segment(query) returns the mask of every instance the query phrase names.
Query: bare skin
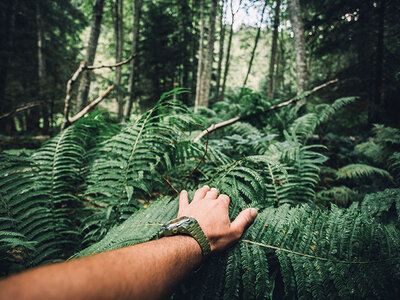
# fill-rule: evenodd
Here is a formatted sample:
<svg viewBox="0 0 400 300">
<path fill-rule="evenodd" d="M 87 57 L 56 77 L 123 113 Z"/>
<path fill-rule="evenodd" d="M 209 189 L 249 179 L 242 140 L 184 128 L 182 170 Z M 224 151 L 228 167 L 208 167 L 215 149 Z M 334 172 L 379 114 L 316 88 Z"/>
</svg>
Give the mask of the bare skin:
<svg viewBox="0 0 400 300">
<path fill-rule="evenodd" d="M 179 235 L 148 242 L 70 261 L 37 268 L 5 279 L 0 282 L 0 299 L 165 299 L 170 295 L 179 282 L 199 265 L 202 259 L 201 249 L 196 240 L 188 236 Z M 212 253 L 222 252 L 237 241 L 241 236 L 243 232 L 253 221 L 257 215 L 257 211 L 252 208 L 242 211 L 235 220 L 231 223 L 228 215 L 229 197 L 222 194 L 218 196 L 218 190 L 205 186 L 197 190 L 190 205 L 187 192 L 183 190 L 180 195 L 178 217 L 183 216 L 193 217 L 197 220 L 209 240 Z"/>
</svg>

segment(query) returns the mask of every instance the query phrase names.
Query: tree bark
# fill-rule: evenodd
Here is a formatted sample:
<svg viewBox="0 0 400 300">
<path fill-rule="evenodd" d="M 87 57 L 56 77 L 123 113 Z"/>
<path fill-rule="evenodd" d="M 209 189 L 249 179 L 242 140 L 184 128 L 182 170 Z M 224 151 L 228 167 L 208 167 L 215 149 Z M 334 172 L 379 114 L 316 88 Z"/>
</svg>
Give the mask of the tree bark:
<svg viewBox="0 0 400 300">
<path fill-rule="evenodd" d="M 301 9 L 300 5 L 299 0 L 289 0 L 288 4 L 290 16 L 292 27 L 294 34 L 294 46 L 296 54 L 297 83 L 297 94 L 300 94 L 307 90 L 308 84 L 308 79 L 306 59 L 306 54 L 305 37 L 304 26 L 303 21 L 301 15 Z M 299 101 L 297 105 L 301 105 L 305 103 L 305 99 L 304 101 Z"/>
<path fill-rule="evenodd" d="M 233 0 L 231 0 L 230 4 L 231 12 L 231 18 L 232 22 L 230 28 L 227 50 L 226 54 L 225 67 L 224 72 L 223 81 L 220 98 L 223 99 L 225 92 L 227 76 L 228 76 L 230 61 L 230 55 L 232 42 L 233 32 L 233 27 L 236 13 L 237 13 L 241 5 L 242 0 L 239 1 L 238 8 L 234 13 L 233 8 Z"/>
<path fill-rule="evenodd" d="M 196 87 L 195 104 L 194 108 L 194 112 L 197 112 L 197 109 L 199 105 L 201 93 L 201 86 L 202 82 L 201 81 L 203 70 L 203 65 L 204 49 L 203 51 L 204 45 L 204 31 L 205 23 L 204 18 L 205 4 L 205 0 L 201 0 L 200 5 L 200 37 L 199 44 L 198 59 L 197 70 Z"/>
<path fill-rule="evenodd" d="M 16 9 L 19 1 L 13 1 L 11 2 L 5 2 L 5 9 L 0 11 L 0 43 L 4 49 L 0 53 L 0 58 L 2 62 L 0 65 L 0 114 L 6 113 L 12 109 L 13 103 L 5 98 L 6 94 L 7 81 L 8 75 L 8 71 L 12 61 L 12 56 L 14 44 L 15 21 Z M 15 126 L 13 119 L 5 119 L 0 121 L 0 132 L 9 135 Z"/>
<path fill-rule="evenodd" d="M 130 66 L 129 87 L 129 98 L 126 105 L 124 115 L 125 120 L 129 120 L 130 118 L 133 103 L 136 97 L 136 83 L 137 73 L 136 69 L 137 65 L 136 58 L 134 57 L 131 62 Z M 141 14 L 142 8 L 142 0 L 132 0 L 132 4 L 134 15 L 133 23 L 132 28 L 132 49 L 131 51 L 132 55 L 136 54 L 139 39 L 140 21 Z"/>
<path fill-rule="evenodd" d="M 385 16 L 386 0 L 381 0 L 378 9 L 378 29 L 376 57 L 376 62 L 375 85 L 375 107 L 379 108 L 377 112 L 376 110 L 373 115 L 373 120 L 376 122 L 381 122 L 383 121 L 381 117 L 381 111 L 384 107 L 385 103 L 384 102 L 384 97 L 382 97 L 383 72 L 384 54 L 384 24 Z"/>
<path fill-rule="evenodd" d="M 207 43 L 207 47 L 206 58 L 203 73 L 202 71 L 201 81 L 200 96 L 198 105 L 201 106 L 206 107 L 208 106 L 211 81 L 212 70 L 214 49 L 215 35 L 215 26 L 217 6 L 217 0 L 212 0 L 209 24 L 209 29 Z"/>
<path fill-rule="evenodd" d="M 46 78 L 45 80 L 46 72 L 46 68 L 44 55 L 43 51 L 44 45 L 44 40 L 43 21 L 41 11 L 39 4 L 36 4 L 36 14 L 37 36 L 37 42 L 38 64 L 38 85 L 39 99 L 44 100 L 44 104 L 41 107 L 42 111 L 43 123 L 43 129 L 42 127 L 43 134 L 49 134 L 49 115 L 47 101 L 47 97 L 45 94 L 45 88 Z"/>
<path fill-rule="evenodd" d="M 269 72 L 269 76 L 267 88 L 267 98 L 269 99 L 273 99 L 274 97 L 274 76 L 275 60 L 277 49 L 278 27 L 279 27 L 280 21 L 279 14 L 280 16 L 280 6 L 281 2 L 282 1 L 278 0 L 276 2 L 273 29 L 273 35 L 272 42 L 270 59 Z"/>
<path fill-rule="evenodd" d="M 261 27 L 263 22 L 264 14 L 267 4 L 267 2 L 269 1 L 265 0 L 265 2 L 262 10 L 260 24 L 257 30 L 257 31 L 253 48 L 251 54 L 248 69 L 245 79 L 243 83 L 243 87 L 245 87 L 247 83 L 251 70 L 255 54 L 259 39 L 261 31 Z"/>
<path fill-rule="evenodd" d="M 283 82 L 283 71 L 285 67 L 285 55 L 284 57 L 285 52 L 283 44 L 283 37 L 279 39 L 279 51 L 277 51 L 276 63 L 276 67 L 273 84 L 274 84 L 273 90 L 275 91 L 279 89 L 280 89 L 281 85 Z"/>
<path fill-rule="evenodd" d="M 123 0 L 116 0 L 115 7 L 115 35 L 116 51 L 115 55 L 116 59 L 116 62 L 120 62 L 122 60 L 123 42 Z M 121 121 L 123 114 L 123 99 L 121 93 L 121 86 L 120 88 L 121 80 L 121 76 L 122 66 L 118 66 L 120 67 L 116 67 L 115 79 L 116 91 L 116 98 L 118 106 L 118 120 Z"/>
<path fill-rule="evenodd" d="M 94 0 L 93 13 L 92 12 L 91 27 L 90 36 L 88 44 L 84 61 L 86 65 L 92 65 L 94 61 L 101 27 L 103 11 L 104 4 L 104 0 Z M 81 110 L 87 106 L 87 101 L 90 88 L 91 77 L 91 72 L 85 71 L 82 75 L 78 92 L 77 103 L 77 111 Z"/>
<path fill-rule="evenodd" d="M 226 28 L 225 30 L 226 16 L 226 11 L 225 7 L 227 3 L 227 0 L 224 0 L 222 6 L 221 6 L 220 27 L 219 47 L 218 62 L 217 73 L 216 82 L 215 95 L 215 99 L 217 102 L 219 98 L 220 86 L 221 77 L 222 69 L 222 65 L 224 53 L 224 46 L 225 34 Z"/>
</svg>

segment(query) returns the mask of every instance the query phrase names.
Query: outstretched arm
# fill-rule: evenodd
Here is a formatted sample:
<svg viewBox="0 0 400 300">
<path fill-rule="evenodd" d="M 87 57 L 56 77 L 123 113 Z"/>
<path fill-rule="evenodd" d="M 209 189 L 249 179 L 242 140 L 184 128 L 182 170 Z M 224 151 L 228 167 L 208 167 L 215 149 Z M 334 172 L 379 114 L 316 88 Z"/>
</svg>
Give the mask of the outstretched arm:
<svg viewBox="0 0 400 300">
<path fill-rule="evenodd" d="M 196 240 L 189 236 L 178 235 L 148 242 L 70 261 L 38 268 L 0 281 L 0 299 L 129 299 L 137 298 L 156 299 L 163 299 L 168 297 L 179 282 L 200 264 L 202 257 L 202 252 Z M 186 216 L 195 218 L 198 222 L 209 240 L 212 252 L 221 252 L 238 240 L 247 226 L 253 221 L 257 214 L 256 209 L 245 209 L 231 224 L 228 215 L 229 197 L 225 195 L 218 195 L 218 191 L 207 186 L 196 191 L 193 201 L 189 204 L 187 191 L 181 191 L 178 216 Z"/>
</svg>

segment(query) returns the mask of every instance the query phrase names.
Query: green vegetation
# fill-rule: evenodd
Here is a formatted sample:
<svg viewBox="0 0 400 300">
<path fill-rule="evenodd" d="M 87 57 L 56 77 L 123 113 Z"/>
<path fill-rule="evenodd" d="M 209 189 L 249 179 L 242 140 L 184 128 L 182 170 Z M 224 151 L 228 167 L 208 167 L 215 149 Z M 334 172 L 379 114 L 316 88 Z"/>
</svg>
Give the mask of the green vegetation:
<svg viewBox="0 0 400 300">
<path fill-rule="evenodd" d="M 1 213 L 2 223 L 0 244 L 3 275 L 45 263 L 92 254 L 154 239 L 160 225 L 176 215 L 178 203 L 175 190 L 186 188 L 192 191 L 206 183 L 231 196 L 230 215 L 233 219 L 241 210 L 249 206 L 257 207 L 260 213 L 256 221 L 237 244 L 224 255 L 210 258 L 199 272 L 188 278 L 176 292 L 174 297 L 241 298 L 245 299 L 295 297 L 317 298 L 362 297 L 393 297 L 398 293 L 400 234 L 397 221 L 400 189 L 396 188 L 396 168 L 398 161 L 390 149 L 399 147 L 398 130 L 376 125 L 372 142 L 393 159 L 378 164 L 364 144 L 354 147 L 368 154 L 365 161 L 335 169 L 329 164 L 327 147 L 314 141 L 313 136 L 321 130 L 321 121 L 340 113 L 354 98 L 341 99 L 306 114 L 292 113 L 296 106 L 282 107 L 277 115 L 269 113 L 266 121 L 241 122 L 212 133 L 198 142 L 193 142 L 193 137 L 199 134 L 199 124 L 208 125 L 230 107 L 220 104 L 214 109 L 194 114 L 178 101 L 170 99 L 183 91 L 177 90 L 163 95 L 155 107 L 132 122 L 118 126 L 109 125 L 97 113 L 82 119 L 59 134 L 30 155 L 3 155 L 1 161 Z M 282 114 L 293 115 L 292 121 L 282 125 L 281 131 L 264 125 L 278 123 Z M 346 156 L 346 149 L 336 155 Z M 328 168 L 331 178 L 324 177 Z M 373 165 L 366 164 L 368 158 Z"/>
<path fill-rule="evenodd" d="M 399 6 L 395 1 L 321 0 L 223 0 L 186 1 L 176 0 L 79 0 L 36 1 L 20 0 L 0 2 L 0 276 L 6 276 L 37 266 L 101 252 L 154 239 L 161 224 L 176 216 L 178 206 L 177 193 L 184 188 L 191 194 L 200 186 L 207 184 L 230 196 L 230 219 L 249 206 L 258 208 L 259 216 L 237 244 L 222 255 L 211 257 L 198 272 L 190 275 L 174 293 L 173 298 L 230 299 L 342 299 L 394 299 L 400 294 L 400 125 L 398 96 L 400 92 Z"/>
</svg>

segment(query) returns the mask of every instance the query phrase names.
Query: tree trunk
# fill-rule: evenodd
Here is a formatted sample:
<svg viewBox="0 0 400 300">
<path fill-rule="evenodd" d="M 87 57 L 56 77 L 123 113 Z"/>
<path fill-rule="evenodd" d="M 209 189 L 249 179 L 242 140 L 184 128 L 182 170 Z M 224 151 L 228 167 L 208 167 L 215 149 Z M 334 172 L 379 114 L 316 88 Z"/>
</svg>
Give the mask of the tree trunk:
<svg viewBox="0 0 400 300">
<path fill-rule="evenodd" d="M 116 52 L 115 56 L 116 58 L 116 62 L 122 61 L 123 43 L 123 0 L 116 0 L 115 11 L 115 30 Z M 116 98 L 118 106 L 118 120 L 121 121 L 123 114 L 123 99 L 121 93 L 121 86 L 120 88 L 121 80 L 121 74 L 122 66 L 118 66 L 120 67 L 116 67 L 116 71 L 115 75 L 116 75 L 115 81 L 116 89 Z"/>
<path fill-rule="evenodd" d="M 84 61 L 86 65 L 93 65 L 95 57 L 101 26 L 103 11 L 104 4 L 104 0 L 94 0 L 93 13 L 92 12 L 91 27 L 90 36 L 88 44 Z M 91 77 L 90 79 L 91 74 L 90 71 L 85 71 L 82 75 L 78 92 L 77 103 L 76 111 L 80 111 L 87 106 L 87 101 L 90 87 Z"/>
<path fill-rule="evenodd" d="M 249 63 L 248 70 L 243 83 L 243 87 L 245 87 L 248 80 L 248 78 L 250 74 L 254 58 L 260 35 L 261 31 L 261 27 L 263 22 L 264 14 L 267 4 L 267 0 L 265 0 L 265 2 L 262 10 L 260 24 L 257 30 L 255 41 L 251 54 Z"/>
<path fill-rule="evenodd" d="M 136 80 L 137 76 L 136 67 L 137 62 L 136 61 L 136 57 L 134 57 L 131 62 L 130 65 L 129 88 L 129 98 L 125 108 L 124 116 L 125 120 L 129 120 L 131 114 L 132 108 L 133 103 L 136 97 Z M 136 54 L 139 37 L 140 23 L 140 19 L 142 7 L 142 0 L 132 0 L 132 4 L 134 15 L 133 23 L 132 28 L 132 55 Z"/>
<path fill-rule="evenodd" d="M 303 21 L 301 15 L 301 9 L 300 5 L 299 0 L 289 0 L 288 5 L 290 14 L 290 18 L 294 34 L 294 46 L 296 54 L 297 83 L 297 94 L 300 94 L 307 90 L 308 84 L 308 79 L 306 59 L 306 54 L 305 37 L 304 26 Z M 299 101 L 298 105 L 304 104 L 304 101 Z"/>
<path fill-rule="evenodd" d="M 384 97 L 382 97 L 383 70 L 384 56 L 384 26 L 385 12 L 386 0 L 381 0 L 378 9 L 378 31 L 376 57 L 376 62 L 375 85 L 375 107 L 380 108 L 374 112 L 373 121 L 377 122 L 381 122 L 383 121 L 381 117 L 381 111 L 384 107 L 385 103 L 384 102 Z"/>
<path fill-rule="evenodd" d="M 201 87 L 202 82 L 201 81 L 203 70 L 203 63 L 204 49 L 203 51 L 204 45 L 204 29 L 205 25 L 204 18 L 205 4 L 205 0 L 201 0 L 200 5 L 200 37 L 199 44 L 198 59 L 197 70 L 196 87 L 195 104 L 194 108 L 194 112 L 197 112 L 197 109 L 200 101 Z"/>
<path fill-rule="evenodd" d="M 278 29 L 280 22 L 280 17 L 279 19 L 280 11 L 280 6 L 281 2 L 282 1 L 278 0 L 276 2 L 275 10 L 275 14 L 273 28 L 273 34 L 271 50 L 270 62 L 269 71 L 269 76 L 267 90 L 267 98 L 269 99 L 273 99 L 274 97 L 274 81 L 273 83 L 274 76 L 275 60 L 276 54 L 278 33 Z"/>
<path fill-rule="evenodd" d="M 218 101 L 219 97 L 220 87 L 221 76 L 222 70 L 222 65 L 224 53 L 224 49 L 225 31 L 226 31 L 225 27 L 226 15 L 226 11 L 225 7 L 227 3 L 227 0 L 224 0 L 221 8 L 220 25 L 219 49 L 218 62 L 217 73 L 216 82 L 215 97 L 215 101 Z"/>
<path fill-rule="evenodd" d="M 8 70 L 10 66 L 11 66 L 14 40 L 15 20 L 16 10 L 18 1 L 14 1 L 10 2 L 5 2 L 6 9 L 0 11 L 0 45 L 4 48 L 0 53 L 0 57 L 1 61 L 0 66 L 0 114 L 6 113 L 12 110 L 12 109 L 15 104 L 5 98 L 7 84 Z M 12 130 L 15 126 L 12 118 L 5 118 L 0 120 L 0 132 L 5 134 L 10 135 Z"/>
<path fill-rule="evenodd" d="M 43 123 L 43 129 L 42 127 L 43 134 L 49 134 L 49 115 L 47 102 L 47 98 L 45 94 L 46 72 L 45 60 L 43 51 L 44 45 L 44 38 L 43 23 L 41 11 L 39 4 L 36 4 L 36 13 L 37 35 L 38 71 L 38 88 L 39 100 L 45 101 L 41 106 L 42 111 Z"/>
<path fill-rule="evenodd" d="M 198 105 L 200 106 L 207 107 L 208 105 L 209 97 L 211 82 L 212 69 L 215 37 L 215 26 L 217 7 L 217 0 L 212 0 L 211 10 L 210 12 L 209 29 L 207 43 L 207 50 L 205 63 L 201 78 L 201 82 L 200 95 Z"/>
<path fill-rule="evenodd" d="M 283 71 L 285 66 L 284 61 L 285 60 L 283 42 L 283 37 L 279 39 L 279 51 L 277 51 L 276 64 L 275 76 L 273 82 L 274 85 L 273 90 L 275 91 L 281 88 L 281 84 L 283 83 Z"/>
<path fill-rule="evenodd" d="M 221 94 L 220 98 L 223 99 L 225 92 L 227 76 L 228 74 L 230 62 L 230 55 L 232 42 L 233 32 L 233 27 L 236 13 L 237 13 L 241 5 L 242 0 L 239 1 L 238 8 L 234 13 L 233 8 L 233 1 L 235 0 L 231 0 L 230 4 L 231 12 L 231 18 L 232 22 L 230 28 L 229 36 L 228 40 L 228 44 L 227 48 L 225 66 Z"/>
</svg>

